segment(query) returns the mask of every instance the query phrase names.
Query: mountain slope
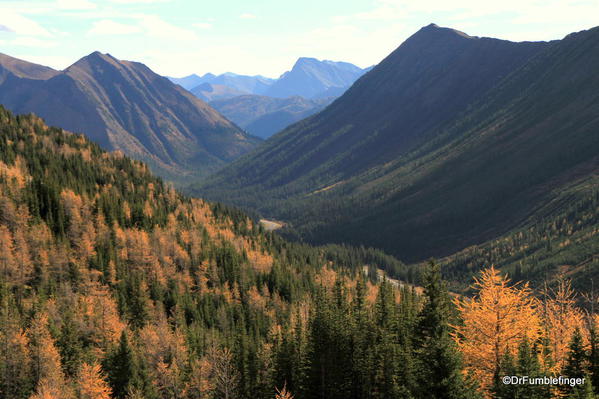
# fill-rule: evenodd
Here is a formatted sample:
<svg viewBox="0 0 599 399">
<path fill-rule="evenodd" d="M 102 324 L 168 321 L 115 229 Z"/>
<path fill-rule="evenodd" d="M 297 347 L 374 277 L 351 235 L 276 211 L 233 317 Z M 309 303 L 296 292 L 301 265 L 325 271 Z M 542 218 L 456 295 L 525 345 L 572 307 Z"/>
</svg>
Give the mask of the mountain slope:
<svg viewBox="0 0 599 399">
<path fill-rule="evenodd" d="M 65 70 L 45 80 L 26 79 L 12 74 L 8 75 L 0 88 L 0 102 L 13 111 L 22 113 L 35 112 L 50 123 L 72 131 L 84 131 L 92 139 L 108 149 L 118 149 L 131 156 L 148 162 L 154 170 L 164 176 L 175 179 L 201 175 L 252 149 L 257 143 L 257 139 L 248 136 L 206 104 L 180 87 L 157 75 L 143 64 L 118 60 L 111 56 L 95 52 L 83 58 Z"/>
<path fill-rule="evenodd" d="M 28 62 L 0 53 L 0 82 L 1 84 L 9 72 L 18 77 L 32 79 L 37 79 L 44 80 L 50 78 L 58 73 L 58 71 L 48 67 Z"/>
<path fill-rule="evenodd" d="M 227 99 L 211 101 L 210 105 L 251 134 L 263 138 L 267 138 L 296 122 L 320 111 L 333 100 L 332 99 L 310 100 L 297 96 L 283 99 L 256 95 L 245 95 Z"/>
<path fill-rule="evenodd" d="M 386 249 L 403 259 L 411 261 L 450 254 L 470 245 L 485 242 L 543 218 L 541 211 L 568 184 L 577 184 L 596 175 L 598 170 L 599 136 L 593 133 L 599 131 L 599 80 L 593 72 L 599 68 L 599 28 L 573 34 L 560 41 L 548 43 L 512 43 L 493 39 L 473 38 L 456 31 L 429 25 L 414 35 L 323 112 L 298 124 L 275 136 L 255 153 L 240 160 L 197 189 L 213 198 L 224 198 L 289 223 L 300 235 L 314 242 L 332 241 L 361 243 Z"/>
<path fill-rule="evenodd" d="M 344 62 L 322 61 L 312 58 L 303 57 L 298 59 L 291 71 L 286 72 L 267 89 L 264 94 L 271 97 L 285 98 L 295 96 L 299 96 L 307 98 L 316 98 L 331 97 L 330 93 L 326 93 L 333 88 L 342 90 L 348 87 L 366 71 L 352 64 Z"/>
</svg>

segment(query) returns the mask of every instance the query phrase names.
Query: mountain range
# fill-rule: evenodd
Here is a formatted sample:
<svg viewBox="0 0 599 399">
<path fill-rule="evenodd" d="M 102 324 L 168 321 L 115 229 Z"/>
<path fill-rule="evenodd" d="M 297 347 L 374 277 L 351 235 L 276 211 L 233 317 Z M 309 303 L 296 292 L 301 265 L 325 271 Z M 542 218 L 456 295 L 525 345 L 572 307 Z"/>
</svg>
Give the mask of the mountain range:
<svg viewBox="0 0 599 399">
<path fill-rule="evenodd" d="M 266 138 L 295 122 L 319 112 L 334 99 L 343 94 L 357 79 L 372 68 L 362 69 L 352 64 L 344 62 L 322 61 L 312 58 L 303 57 L 298 59 L 291 70 L 284 73 L 277 79 L 271 79 L 260 76 L 249 76 L 226 73 L 218 76 L 210 73 L 200 76 L 194 74 L 181 78 L 168 78 L 173 82 L 180 85 L 202 100 L 209 102 L 228 118 L 251 134 L 262 138 Z"/>
<path fill-rule="evenodd" d="M 118 60 L 110 55 L 94 52 L 78 61 L 63 71 L 57 71 L 4 55 L 0 56 L 0 103 L 16 113 L 34 113 L 44 118 L 47 122 L 71 131 L 84 132 L 93 140 L 108 150 L 119 150 L 135 158 L 146 161 L 157 173 L 172 180 L 181 180 L 204 174 L 219 167 L 255 147 L 261 141 L 245 133 L 208 105 L 177 85 L 158 75 L 141 63 Z"/>
<path fill-rule="evenodd" d="M 314 99 L 310 100 L 299 96 L 284 98 L 278 98 L 256 95 L 243 95 L 225 99 L 212 100 L 209 104 L 226 117 L 251 134 L 265 139 L 282 130 L 286 127 L 318 112 L 325 108 L 335 98 Z"/>
<path fill-rule="evenodd" d="M 240 75 L 229 72 L 218 75 L 207 73 L 202 76 L 195 74 L 180 78 L 167 77 L 173 82 L 192 92 L 210 91 L 210 86 L 225 86 L 232 90 L 228 98 L 234 97 L 235 93 L 263 95 L 268 97 L 285 98 L 299 96 L 309 99 L 315 99 L 333 97 L 338 97 L 348 88 L 363 74 L 367 72 L 372 68 L 362 69 L 350 63 L 325 60 L 318 60 L 314 58 L 302 57 L 296 61 L 291 70 L 284 73 L 277 79 L 273 79 L 258 75 L 254 76 Z M 224 96 L 219 99 L 226 99 Z M 198 90 L 200 86 L 204 88 Z"/>
<path fill-rule="evenodd" d="M 215 75 L 211 73 L 207 73 L 202 76 L 194 74 L 181 78 L 168 77 L 172 82 L 180 85 L 184 88 L 191 91 L 193 89 L 201 85 L 206 83 L 214 85 L 223 85 L 246 94 L 250 93 L 255 94 L 263 94 L 276 79 L 273 79 L 258 75 L 254 76 L 241 75 L 229 72 L 219 75 Z"/>
<path fill-rule="evenodd" d="M 323 111 L 293 125 L 269 139 L 264 145 L 189 190 L 194 193 L 242 206 L 287 223 L 287 235 L 296 235 L 313 243 L 345 242 L 382 248 L 404 260 L 415 262 L 434 256 L 446 256 L 473 245 L 494 249 L 492 242 L 533 225 L 541 232 L 551 231 L 551 222 L 571 213 L 566 205 L 570 200 L 587 210 L 594 210 L 599 154 L 599 79 L 593 71 L 599 70 L 599 28 L 572 34 L 560 41 L 516 43 L 497 39 L 473 37 L 459 31 L 430 24 L 417 32 Z M 597 248 L 596 223 L 570 217 L 565 219 L 581 235 L 578 250 L 552 257 L 549 262 L 539 263 L 536 253 L 524 251 L 519 264 L 545 271 L 563 264 L 575 265 L 592 255 Z M 529 239 L 545 251 L 548 234 Z"/>
</svg>

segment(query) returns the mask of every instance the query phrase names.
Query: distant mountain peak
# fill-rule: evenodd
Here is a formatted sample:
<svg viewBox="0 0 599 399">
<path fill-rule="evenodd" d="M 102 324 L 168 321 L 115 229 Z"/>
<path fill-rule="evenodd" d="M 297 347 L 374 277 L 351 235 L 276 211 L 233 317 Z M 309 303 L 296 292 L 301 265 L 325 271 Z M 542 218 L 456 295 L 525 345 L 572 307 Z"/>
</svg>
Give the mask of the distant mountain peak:
<svg viewBox="0 0 599 399">
<path fill-rule="evenodd" d="M 335 96 L 339 96 L 338 92 L 343 91 L 353 84 L 365 71 L 359 67 L 350 63 L 327 60 L 320 60 L 310 57 L 299 57 L 291 70 L 284 73 L 270 87 L 265 94 L 268 96 L 279 98 L 286 98 L 294 95 L 298 95 L 305 98 L 321 98 Z M 335 94 L 329 93 L 329 89 L 335 89 Z"/>
</svg>

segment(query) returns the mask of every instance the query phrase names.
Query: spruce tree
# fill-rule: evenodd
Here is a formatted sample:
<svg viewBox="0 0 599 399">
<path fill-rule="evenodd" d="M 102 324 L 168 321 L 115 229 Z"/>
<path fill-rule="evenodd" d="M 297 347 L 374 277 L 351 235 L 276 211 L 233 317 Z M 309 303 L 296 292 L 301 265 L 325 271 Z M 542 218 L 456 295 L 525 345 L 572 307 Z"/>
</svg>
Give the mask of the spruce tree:
<svg viewBox="0 0 599 399">
<path fill-rule="evenodd" d="M 442 279 L 439 265 L 431 261 L 424 277 L 424 291 L 426 302 L 420 313 L 418 325 L 416 331 L 418 366 L 418 384 L 420 396 L 435 399 L 446 399 L 468 398 L 476 395 L 465 382 L 463 376 L 461 358 L 450 335 L 451 302 L 446 286 Z"/>
<path fill-rule="evenodd" d="M 587 375 L 588 355 L 585 350 L 582 335 L 580 329 L 576 328 L 573 334 L 569 347 L 569 352 L 567 356 L 566 363 L 562 371 L 562 375 L 569 378 L 585 378 L 586 385 L 592 385 L 590 379 Z M 563 385 L 561 388 L 562 393 L 571 397 L 579 397 L 589 388 L 585 386 L 572 387 L 568 385 Z"/>
<path fill-rule="evenodd" d="M 119 399 L 126 399 L 131 392 L 142 393 L 145 399 L 152 399 L 156 397 L 155 389 L 148 376 L 147 364 L 139 357 L 135 353 L 129 342 L 126 331 L 122 332 L 118 347 L 105 359 L 103 366 L 104 371 L 108 377 L 108 381 L 112 390 L 114 398 Z"/>
<path fill-rule="evenodd" d="M 136 373 L 134 357 L 133 352 L 129 344 L 129 340 L 125 331 L 123 331 L 120 338 L 119 345 L 115 351 L 108 357 L 104 363 L 103 368 L 108 377 L 108 380 L 112 390 L 113 396 L 117 399 L 124 399 L 128 392 L 130 383 Z"/>
</svg>

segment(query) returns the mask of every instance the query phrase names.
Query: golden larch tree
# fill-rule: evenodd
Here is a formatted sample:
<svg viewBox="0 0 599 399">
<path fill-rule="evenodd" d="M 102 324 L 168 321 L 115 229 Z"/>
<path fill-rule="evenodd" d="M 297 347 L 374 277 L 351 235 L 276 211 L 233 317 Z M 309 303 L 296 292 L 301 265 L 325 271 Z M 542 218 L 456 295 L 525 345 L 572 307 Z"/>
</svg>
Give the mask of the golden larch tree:
<svg viewBox="0 0 599 399">
<path fill-rule="evenodd" d="M 541 328 L 539 316 L 537 312 L 537 301 L 533 298 L 527 285 L 510 285 L 510 279 L 501 275 L 496 268 L 492 267 L 482 272 L 480 279 L 476 279 L 473 287 L 478 293 L 472 298 L 456 299 L 456 304 L 462 316 L 463 324 L 455 326 L 454 338 L 463 354 L 466 370 L 474 375 L 484 389 L 490 387 L 493 382 L 494 375 L 498 372 L 502 358 L 508 352 L 515 355 L 518 346 L 522 339 L 526 338 L 533 343 L 539 336 Z"/>
<path fill-rule="evenodd" d="M 78 378 L 78 385 L 79 399 L 111 399 L 111 390 L 108 384 L 104 379 L 101 370 L 100 365 L 96 363 L 91 364 L 83 363 L 80 370 Z"/>
</svg>

